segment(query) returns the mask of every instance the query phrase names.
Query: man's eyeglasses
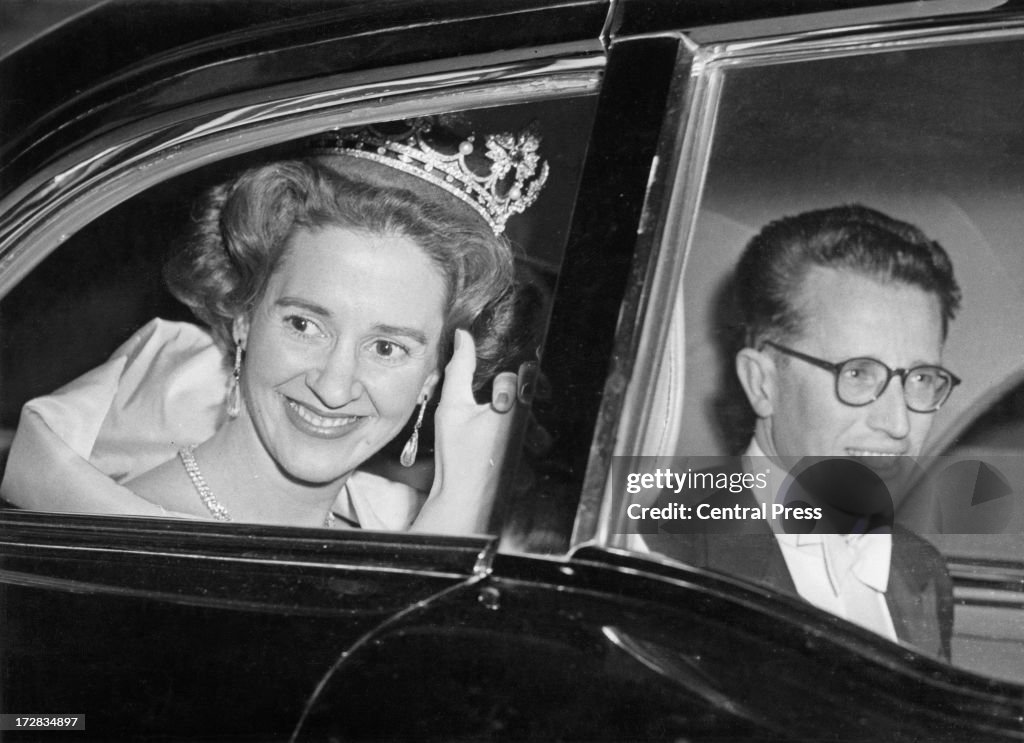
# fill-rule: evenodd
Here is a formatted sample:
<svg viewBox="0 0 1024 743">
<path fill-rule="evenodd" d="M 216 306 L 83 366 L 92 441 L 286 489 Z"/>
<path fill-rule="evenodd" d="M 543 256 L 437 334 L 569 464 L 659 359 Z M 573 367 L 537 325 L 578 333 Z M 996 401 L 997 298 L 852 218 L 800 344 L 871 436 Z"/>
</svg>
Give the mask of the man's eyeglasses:
<svg viewBox="0 0 1024 743">
<path fill-rule="evenodd" d="M 904 401 L 909 410 L 920 413 L 932 413 L 938 410 L 949 397 L 954 387 L 962 380 L 941 366 L 923 365 L 905 369 L 891 369 L 879 360 L 867 357 L 860 357 L 834 363 L 799 352 L 767 340 L 763 345 L 768 345 L 783 353 L 831 372 L 835 375 L 835 394 L 842 403 L 856 407 L 865 406 L 878 399 L 884 392 L 893 377 L 898 376 L 902 382 Z"/>
</svg>

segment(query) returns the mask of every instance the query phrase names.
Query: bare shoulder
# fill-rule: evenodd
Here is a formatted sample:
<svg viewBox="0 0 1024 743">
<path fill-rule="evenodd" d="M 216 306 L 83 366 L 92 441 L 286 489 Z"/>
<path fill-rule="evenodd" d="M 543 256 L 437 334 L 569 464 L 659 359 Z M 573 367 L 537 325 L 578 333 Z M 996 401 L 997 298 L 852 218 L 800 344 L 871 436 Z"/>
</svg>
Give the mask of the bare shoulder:
<svg viewBox="0 0 1024 743">
<path fill-rule="evenodd" d="M 124 483 L 126 487 L 141 497 L 170 511 L 203 517 L 207 514 L 179 457 L 175 457 L 161 464 Z"/>
</svg>

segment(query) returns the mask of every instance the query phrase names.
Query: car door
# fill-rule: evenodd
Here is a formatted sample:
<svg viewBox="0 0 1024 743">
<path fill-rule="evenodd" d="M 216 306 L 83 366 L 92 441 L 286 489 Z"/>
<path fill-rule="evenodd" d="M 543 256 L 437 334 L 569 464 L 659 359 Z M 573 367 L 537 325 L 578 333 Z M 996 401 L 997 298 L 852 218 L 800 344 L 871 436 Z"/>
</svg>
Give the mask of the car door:
<svg viewBox="0 0 1024 743">
<path fill-rule="evenodd" d="M 750 441 L 753 417 L 734 374 L 735 307 L 730 303 L 729 280 L 740 252 L 761 227 L 786 215 L 843 204 L 864 204 L 922 226 L 949 251 L 963 290 L 963 312 L 952 322 L 945 358 L 950 367 L 965 371 L 964 384 L 938 414 L 920 463 L 924 485 L 895 498 L 896 521 L 931 540 L 943 553 L 955 581 L 954 664 L 990 676 L 1021 682 L 1020 446 L 1012 434 L 1019 426 L 1021 266 L 1016 129 L 1020 17 L 1009 10 L 970 13 L 960 6 L 861 8 L 745 22 L 726 13 L 713 24 L 707 16 L 657 3 L 624 3 L 621 33 L 675 29 L 693 45 L 693 60 L 679 69 L 690 81 L 677 98 L 689 104 L 688 119 L 676 121 L 675 140 L 663 154 L 665 192 L 654 189 L 648 202 L 660 204 L 650 217 L 657 261 L 646 276 L 642 329 L 621 409 L 601 414 L 615 432 L 606 435 L 611 486 L 600 476 L 575 528 L 580 543 L 644 549 L 631 539 L 629 506 L 653 506 L 654 500 L 626 487 L 626 472 L 655 474 L 659 467 L 696 471 L 741 453 Z"/>
<path fill-rule="evenodd" d="M 954 552 L 945 552 L 958 586 L 953 665 L 906 644 L 897 644 L 747 577 L 669 560 L 645 546 L 630 523 L 629 506 L 652 504 L 631 496 L 626 477 L 722 458 L 728 445 L 719 440 L 712 387 L 723 378 L 713 296 L 758 220 L 806 207 L 808 201 L 873 196 L 881 208 L 895 208 L 888 188 L 929 204 L 929 183 L 893 171 L 919 173 L 950 153 L 935 147 L 913 112 L 922 68 L 942 78 L 934 59 L 965 54 L 1015 27 L 1006 16 L 956 16 L 960 8 L 896 7 L 815 13 L 815 8 L 625 2 L 617 5 L 597 122 L 542 363 L 552 397 L 537 400 L 537 449 L 553 455 L 530 463 L 531 490 L 508 522 L 488 580 L 397 620 L 337 664 L 308 708 L 299 739 L 365 737 L 392 705 L 413 713 L 389 720 L 387 734 L 396 738 L 428 737 L 441 726 L 462 737 L 708 740 L 1018 740 L 1022 694 L 1008 663 L 991 662 L 993 655 L 1016 657 L 1019 608 L 1012 560 L 965 581 Z M 869 160 L 856 146 L 857 110 L 879 127 L 872 104 L 891 109 L 882 142 L 896 150 Z M 366 678 L 391 681 L 391 693 L 349 717 L 340 712 Z M 983 639 L 971 614 L 987 598 L 996 612 Z M 848 171 L 887 165 L 866 187 Z M 651 141 L 649 101 L 660 101 L 660 129 Z M 627 185 L 635 192 L 643 173 L 643 209 L 628 206 Z M 967 126 L 962 137 L 989 146 L 986 129 Z M 576 513 L 568 556 L 561 538 L 572 508 Z M 885 83 L 911 89 L 903 99 L 884 95 Z M 976 640 L 1001 648 L 990 655 L 971 653 Z M 409 672 L 442 695 L 423 693 Z M 845 104 L 802 99 L 832 94 Z M 848 161 L 825 156 L 849 146 Z M 734 212 L 745 208 L 759 216 L 740 220 Z M 873 69 L 853 84 L 864 63 Z M 426 660 L 411 649 L 430 647 Z M 647 138 L 646 150 L 628 149 Z"/>
</svg>

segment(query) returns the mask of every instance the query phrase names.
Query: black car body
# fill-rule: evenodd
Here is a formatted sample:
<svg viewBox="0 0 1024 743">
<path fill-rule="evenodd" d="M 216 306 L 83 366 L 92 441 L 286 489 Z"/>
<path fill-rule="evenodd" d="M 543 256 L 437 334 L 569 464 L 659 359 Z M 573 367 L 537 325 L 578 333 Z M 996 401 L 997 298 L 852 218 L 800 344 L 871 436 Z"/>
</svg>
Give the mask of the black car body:
<svg viewBox="0 0 1024 743">
<path fill-rule="evenodd" d="M 661 452 L 720 453 L 714 434 L 666 384 L 661 350 L 675 346 L 677 296 L 712 282 L 740 245 L 701 275 L 694 240 L 711 194 L 716 215 L 743 201 L 726 187 L 744 181 L 753 193 L 776 177 L 802 194 L 819 188 L 811 158 L 787 157 L 751 164 L 756 145 L 790 131 L 790 149 L 822 147 L 796 102 L 821 89 L 820 111 L 842 101 L 842 79 L 799 65 L 864 59 L 894 68 L 915 55 L 1007 45 L 1007 53 L 946 60 L 950 67 L 1004 85 L 990 95 L 1009 103 L 991 119 L 1023 110 L 1013 71 L 995 78 L 1024 43 L 1024 13 L 1016 3 L 668 2 L 653 0 L 134 3 L 103 2 L 0 59 L 0 268 L 4 428 L 13 429 L 20 405 L 95 365 L 149 316 L 175 312 L 154 275 L 163 247 L 149 241 L 188 212 L 180 193 L 197 192 L 224 163 L 333 126 L 455 110 L 548 122 L 559 182 L 541 216 L 514 236 L 552 288 L 542 362 L 547 395 L 539 393 L 491 534 L 472 537 L 326 531 L 6 509 L 0 512 L 0 713 L 86 715 L 84 732 L 4 731 L 11 741 L 70 735 L 89 740 L 850 740 L 943 741 L 1024 740 L 1024 628 L 1024 559 L 1016 510 L 990 540 L 948 538 L 942 544 L 957 584 L 959 639 L 975 661 L 947 665 L 762 587 L 644 554 L 617 533 L 609 475 L 613 456 Z M 1004 352 L 984 361 L 938 430 L 932 453 L 944 453 L 972 432 L 999 400 L 1018 401 L 1024 371 L 1018 309 L 992 290 L 1008 319 Z M 1021 156 L 1010 126 L 980 115 L 966 125 L 951 117 L 947 141 L 923 146 L 916 182 L 935 185 L 933 159 L 978 162 L 986 148 L 956 149 L 982 131 L 1006 133 L 1007 173 L 989 174 L 1000 193 L 1017 194 Z M 688 396 L 703 389 L 714 362 L 694 355 L 684 363 Z M 1022 285 L 1021 251 L 1001 253 L 1010 298 Z M 905 116 L 892 89 L 881 89 L 880 128 Z M 941 532 L 934 509 L 909 502 L 907 519 Z M 856 154 L 825 149 L 835 167 L 850 168 Z M 1019 462 L 1022 445 L 1011 436 L 1000 454 Z M 1020 419 L 1000 412 L 1003 432 Z"/>
</svg>

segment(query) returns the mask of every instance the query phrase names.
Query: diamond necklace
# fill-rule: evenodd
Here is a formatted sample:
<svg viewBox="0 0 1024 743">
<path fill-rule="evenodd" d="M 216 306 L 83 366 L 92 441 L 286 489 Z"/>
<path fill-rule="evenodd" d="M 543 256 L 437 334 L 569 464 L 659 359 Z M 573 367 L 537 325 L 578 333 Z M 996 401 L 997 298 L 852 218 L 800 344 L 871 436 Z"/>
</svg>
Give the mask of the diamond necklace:
<svg viewBox="0 0 1024 743">
<path fill-rule="evenodd" d="M 203 477 L 194 454 L 195 445 L 190 445 L 179 450 L 178 455 L 194 487 L 203 503 L 215 520 L 230 522 L 232 520 L 225 506 L 217 500 Z M 336 520 L 334 512 L 329 510 L 323 524 L 324 528 L 333 528 Z"/>
</svg>

